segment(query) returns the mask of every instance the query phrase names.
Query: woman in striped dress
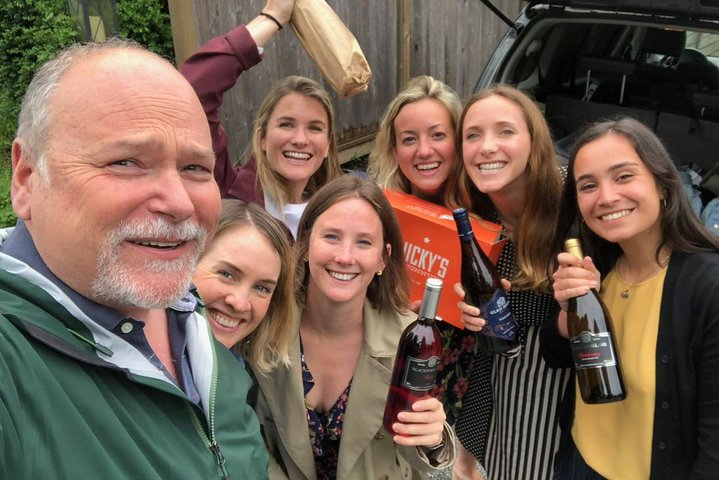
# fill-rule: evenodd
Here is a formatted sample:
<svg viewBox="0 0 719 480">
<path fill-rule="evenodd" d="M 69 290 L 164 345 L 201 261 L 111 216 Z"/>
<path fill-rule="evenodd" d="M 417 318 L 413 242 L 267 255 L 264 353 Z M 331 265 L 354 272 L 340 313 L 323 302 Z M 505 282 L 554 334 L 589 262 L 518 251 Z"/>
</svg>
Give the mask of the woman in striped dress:
<svg viewBox="0 0 719 480">
<path fill-rule="evenodd" d="M 460 177 L 459 192 L 454 206 L 464 206 L 484 218 L 501 224 L 508 238 L 498 261 L 499 274 L 511 281 L 510 304 L 520 328 L 521 347 L 514 353 L 490 356 L 478 350 L 471 371 L 468 390 L 455 428 L 463 447 L 453 471 L 454 479 L 478 479 L 480 474 L 475 467 L 478 459 L 490 479 L 551 479 L 553 459 L 559 444 L 558 408 L 570 377 L 569 369 L 550 369 L 539 354 L 539 326 L 550 319 L 555 305 L 550 289 L 553 266 L 552 247 L 562 183 L 561 172 L 556 162 L 551 135 L 541 112 L 529 97 L 514 87 L 497 86 L 478 93 L 468 101 L 461 116 L 458 130 L 465 168 Z M 484 324 L 477 308 L 461 303 L 466 330 L 479 331 Z"/>
</svg>

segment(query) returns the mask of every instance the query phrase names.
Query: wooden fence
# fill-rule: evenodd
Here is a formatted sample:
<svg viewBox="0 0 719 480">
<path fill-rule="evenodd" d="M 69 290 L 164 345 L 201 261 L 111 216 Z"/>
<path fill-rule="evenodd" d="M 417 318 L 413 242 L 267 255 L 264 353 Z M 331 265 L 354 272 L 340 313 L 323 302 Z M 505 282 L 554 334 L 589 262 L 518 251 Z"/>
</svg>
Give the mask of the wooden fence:
<svg viewBox="0 0 719 480">
<path fill-rule="evenodd" d="M 337 114 L 337 129 L 344 160 L 352 156 L 368 153 L 379 120 L 386 106 L 408 79 L 415 75 L 428 74 L 446 82 L 464 98 L 470 95 L 489 56 L 508 27 L 478 0 L 330 0 L 329 3 L 357 38 L 374 73 L 368 92 L 342 101 L 330 88 Z M 300 44 L 291 28 L 284 28 L 266 47 L 263 62 L 244 74 L 225 98 L 222 113 L 223 123 L 230 139 L 230 150 L 235 158 L 240 158 L 248 145 L 254 117 L 262 99 L 275 81 L 289 74 L 303 75 L 321 81 L 322 77 Z M 264 0 L 169 0 L 178 61 L 182 61 L 204 42 L 254 18 L 264 4 Z M 521 0 L 493 0 L 494 4 L 511 19 L 516 17 L 522 6 Z"/>
</svg>

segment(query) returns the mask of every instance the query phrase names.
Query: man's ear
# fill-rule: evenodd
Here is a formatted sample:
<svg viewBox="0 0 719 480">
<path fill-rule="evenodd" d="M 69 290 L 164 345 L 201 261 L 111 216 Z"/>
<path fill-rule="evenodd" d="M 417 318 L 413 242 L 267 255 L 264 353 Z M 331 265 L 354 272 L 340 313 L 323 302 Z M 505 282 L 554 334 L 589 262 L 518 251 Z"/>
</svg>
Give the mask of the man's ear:
<svg viewBox="0 0 719 480">
<path fill-rule="evenodd" d="M 32 181 L 35 170 L 28 162 L 28 153 L 23 151 L 23 144 L 21 138 L 15 138 L 12 145 L 12 171 L 11 198 L 13 209 L 17 217 L 25 221 L 31 220 L 31 216 L 30 199 L 32 191 Z"/>
</svg>

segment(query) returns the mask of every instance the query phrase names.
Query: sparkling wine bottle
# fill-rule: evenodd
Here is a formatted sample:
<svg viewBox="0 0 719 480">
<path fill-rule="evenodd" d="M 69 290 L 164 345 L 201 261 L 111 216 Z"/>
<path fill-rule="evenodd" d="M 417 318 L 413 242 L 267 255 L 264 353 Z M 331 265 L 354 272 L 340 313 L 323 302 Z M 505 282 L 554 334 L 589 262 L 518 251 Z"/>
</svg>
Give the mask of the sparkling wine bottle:
<svg viewBox="0 0 719 480">
<path fill-rule="evenodd" d="M 577 380 L 583 401 L 588 404 L 609 403 L 623 400 L 626 396 L 617 353 L 612 333 L 612 319 L 606 307 L 595 290 L 591 289 L 587 294 L 568 300 L 567 321 L 570 345 L 575 366 Z M 584 258 L 578 239 L 567 239 L 565 243 L 565 250 L 580 259 Z"/>
<path fill-rule="evenodd" d="M 420 307 L 418 319 L 407 326 L 400 337 L 384 414 L 383 425 L 390 434 L 395 435 L 392 425 L 397 421 L 397 414 L 402 411 L 411 411 L 411 407 L 414 402 L 430 397 L 429 393 L 435 385 L 437 373 L 440 361 L 442 342 L 439 332 L 435 324 L 435 320 L 442 284 L 441 280 L 434 278 L 429 278 L 426 282 L 422 303 Z"/>
<path fill-rule="evenodd" d="M 464 207 L 453 211 L 461 246 L 461 283 L 465 291 L 465 302 L 480 309 L 480 316 L 487 322 L 477 336 L 478 345 L 488 354 L 506 353 L 518 348 L 517 325 L 514 317 L 511 312 L 506 292 L 501 283 L 501 279 L 493 264 L 476 242 L 467 211 Z"/>
</svg>

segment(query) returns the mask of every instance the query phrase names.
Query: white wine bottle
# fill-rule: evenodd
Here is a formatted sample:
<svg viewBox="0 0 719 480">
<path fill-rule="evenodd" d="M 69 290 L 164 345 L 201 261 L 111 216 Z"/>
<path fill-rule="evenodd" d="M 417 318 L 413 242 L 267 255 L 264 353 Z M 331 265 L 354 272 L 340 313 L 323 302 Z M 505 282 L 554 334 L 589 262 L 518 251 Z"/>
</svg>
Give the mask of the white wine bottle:
<svg viewBox="0 0 719 480">
<path fill-rule="evenodd" d="M 587 294 L 569 299 L 567 313 L 567 324 L 571 349 L 580 393 L 584 402 L 590 404 L 609 403 L 623 400 L 627 395 L 622 378 L 619 359 L 612 332 L 612 319 L 607 309 L 595 289 L 591 289 Z M 565 250 L 580 259 L 584 258 L 579 239 L 566 239 Z"/>
</svg>

